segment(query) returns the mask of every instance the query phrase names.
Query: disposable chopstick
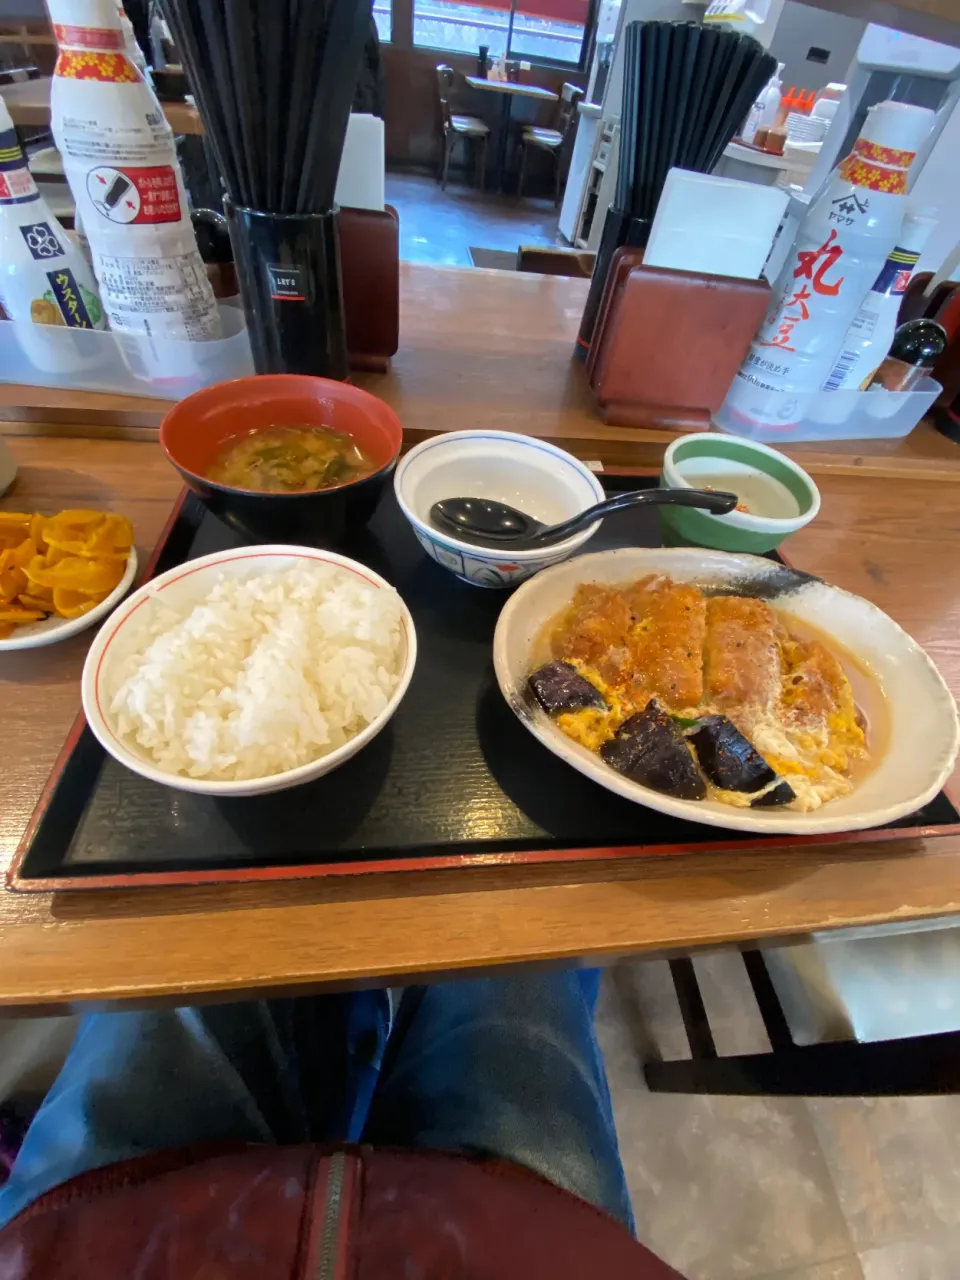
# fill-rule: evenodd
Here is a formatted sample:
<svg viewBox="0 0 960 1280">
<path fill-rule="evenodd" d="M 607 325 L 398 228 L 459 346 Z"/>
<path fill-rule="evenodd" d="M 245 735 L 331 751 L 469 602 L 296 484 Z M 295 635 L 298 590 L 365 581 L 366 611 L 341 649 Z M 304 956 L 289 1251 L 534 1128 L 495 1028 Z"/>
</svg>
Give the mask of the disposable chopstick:
<svg viewBox="0 0 960 1280">
<path fill-rule="evenodd" d="M 723 80 L 713 114 L 709 131 L 705 133 L 701 146 L 701 165 L 706 166 L 708 157 L 714 149 L 717 141 L 724 131 L 731 105 L 744 78 L 749 72 L 750 66 L 762 53 L 759 45 L 749 37 L 738 39 L 729 65 Z"/>
<path fill-rule="evenodd" d="M 304 166 L 296 203 L 297 212 L 325 212 L 333 206 L 337 178 L 350 111 L 355 93 L 361 57 L 372 19 L 372 0 L 332 0 L 316 95 L 304 155 Z"/>
<path fill-rule="evenodd" d="M 639 89 L 639 52 L 641 27 L 639 23 L 629 23 L 626 28 L 623 73 L 623 101 L 620 124 L 620 156 L 618 168 L 615 201 L 618 208 L 624 210 L 629 209 L 636 161 L 637 101 Z"/>
<path fill-rule="evenodd" d="M 704 127 L 704 121 L 709 118 L 705 105 L 705 99 L 711 79 L 712 69 L 719 54 L 721 32 L 703 27 L 700 31 L 692 79 L 690 106 L 678 154 L 675 159 L 676 167 L 692 169 L 698 141 Z"/>
<path fill-rule="evenodd" d="M 726 125 L 721 134 L 715 138 L 706 162 L 708 173 L 717 164 L 726 147 L 735 135 L 737 129 L 745 118 L 751 106 L 776 70 L 776 60 L 768 53 L 754 60 L 743 77 L 726 114 Z"/>
<path fill-rule="evenodd" d="M 318 91 L 317 54 L 324 46 L 328 12 L 327 0 L 300 0 L 296 8 L 290 7 L 294 34 L 291 65 L 289 70 L 290 86 L 289 105 L 281 180 L 280 210 L 291 214 L 297 210 L 297 197 L 305 162 L 305 152 L 314 98 Z"/>
<path fill-rule="evenodd" d="M 232 151 L 229 147 L 225 122 L 206 62 L 202 57 L 202 44 L 198 37 L 193 15 L 186 4 L 179 5 L 168 0 L 164 0 L 163 12 L 177 46 L 192 94 L 198 106 L 218 169 L 231 197 L 239 200 L 239 184 Z"/>
<path fill-rule="evenodd" d="M 263 99 L 254 49 L 254 28 L 249 11 L 241 13 L 236 0 L 225 0 L 225 26 L 235 99 L 238 111 L 240 133 L 249 177 L 249 202 L 255 209 L 263 209 L 267 207 L 264 179 L 267 142 L 262 122 L 263 110 Z"/>
<path fill-rule="evenodd" d="M 235 159 L 240 200 L 243 205 L 251 204 L 253 184 L 249 166 L 250 159 L 242 145 L 238 112 L 233 87 L 233 79 L 228 57 L 226 32 L 221 12 L 216 0 L 195 0 L 204 42 L 209 56 L 215 89 L 223 105 L 223 117 L 231 151 Z"/>
<path fill-rule="evenodd" d="M 694 24 L 687 24 L 683 46 L 683 55 L 679 74 L 677 96 L 678 100 L 666 171 L 678 165 L 686 132 L 690 126 L 694 109 L 693 79 L 699 47 L 702 28 Z"/>
</svg>

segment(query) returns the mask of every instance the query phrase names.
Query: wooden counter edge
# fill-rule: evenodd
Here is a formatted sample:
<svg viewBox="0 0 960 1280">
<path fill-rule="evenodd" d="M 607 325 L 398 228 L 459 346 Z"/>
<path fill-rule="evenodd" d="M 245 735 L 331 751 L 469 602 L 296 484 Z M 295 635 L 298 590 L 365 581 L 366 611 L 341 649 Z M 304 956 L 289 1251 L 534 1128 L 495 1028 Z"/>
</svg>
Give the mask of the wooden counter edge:
<svg viewBox="0 0 960 1280">
<path fill-rule="evenodd" d="M 917 453 L 896 455 L 871 452 L 871 441 L 842 441 L 784 447 L 782 451 L 803 466 L 812 476 L 844 475 L 888 479 L 960 483 L 960 447 L 949 442 L 956 451 L 956 460 L 948 453 L 938 456 L 932 452 L 932 446 L 944 440 L 928 422 L 921 422 L 912 435 L 917 436 Z M 156 402 L 157 408 L 140 401 L 136 408 L 91 414 L 85 419 L 74 410 L 45 408 L 36 419 L 28 407 L 23 410 L 24 418 L 3 418 L 9 409 L 0 402 L 0 436 L 36 438 L 84 438 L 139 442 L 155 441 L 167 402 Z M 660 468 L 665 448 L 677 435 L 650 430 L 609 428 L 598 422 L 596 434 L 545 437 L 584 460 L 597 461 L 610 471 L 627 471 Z M 406 427 L 405 444 L 410 447 L 437 433 Z M 845 453 L 836 447 L 847 445 Z"/>
<path fill-rule="evenodd" d="M 960 911 L 960 890 L 953 874 L 960 838 L 953 836 L 894 845 L 867 842 L 847 849 L 763 850 L 753 859 L 721 853 L 688 854 L 587 867 L 571 882 L 571 868 L 495 868 L 319 881 L 118 892 L 64 892 L 0 905 L 0 1007 L 46 1011 L 52 1006 L 251 997 L 284 991 L 306 992 L 470 975 L 477 970 L 535 964 L 606 963 L 623 956 L 660 956 L 771 941 L 784 946 L 818 930 L 949 916 Z M 145 923 L 155 940 L 162 920 L 163 955 L 143 945 Z M 676 878 L 678 856 L 684 858 L 684 877 Z"/>
</svg>

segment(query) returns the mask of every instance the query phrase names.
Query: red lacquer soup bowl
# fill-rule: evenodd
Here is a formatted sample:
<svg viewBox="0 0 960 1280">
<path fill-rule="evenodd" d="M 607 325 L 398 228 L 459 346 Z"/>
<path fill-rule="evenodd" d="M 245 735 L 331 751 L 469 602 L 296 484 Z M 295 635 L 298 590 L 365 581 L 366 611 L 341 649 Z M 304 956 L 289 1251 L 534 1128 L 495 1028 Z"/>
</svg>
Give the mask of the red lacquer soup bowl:
<svg viewBox="0 0 960 1280">
<path fill-rule="evenodd" d="M 259 542 L 287 542 L 332 547 L 369 520 L 396 465 L 402 442 L 402 425 L 393 410 L 380 399 L 356 387 L 336 381 L 302 375 L 282 374 L 247 377 L 217 384 L 190 395 L 168 412 L 160 428 L 160 444 L 191 490 L 198 494 L 214 513 L 246 537 Z M 349 436 L 376 466 L 372 474 L 325 489 L 273 493 L 235 487 L 211 480 L 206 473 L 227 442 L 270 427 L 320 426 Z"/>
</svg>

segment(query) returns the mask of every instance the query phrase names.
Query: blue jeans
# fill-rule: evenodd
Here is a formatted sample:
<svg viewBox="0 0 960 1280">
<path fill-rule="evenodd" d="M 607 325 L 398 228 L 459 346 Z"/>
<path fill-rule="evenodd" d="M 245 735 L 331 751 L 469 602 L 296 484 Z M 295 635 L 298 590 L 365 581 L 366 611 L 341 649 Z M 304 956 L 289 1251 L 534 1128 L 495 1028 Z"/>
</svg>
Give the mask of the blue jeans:
<svg viewBox="0 0 960 1280">
<path fill-rule="evenodd" d="M 407 988 L 393 1011 L 388 991 L 89 1016 L 84 1020 L 63 1070 L 33 1121 L 6 1185 L 0 1188 L 0 1227 L 43 1192 L 79 1173 L 165 1148 L 220 1141 L 291 1143 L 355 1141 L 487 1155 L 521 1164 L 593 1203 L 634 1229 L 603 1064 L 592 1023 L 599 982 L 597 970 L 566 970 L 500 979 L 484 978 Z"/>
</svg>

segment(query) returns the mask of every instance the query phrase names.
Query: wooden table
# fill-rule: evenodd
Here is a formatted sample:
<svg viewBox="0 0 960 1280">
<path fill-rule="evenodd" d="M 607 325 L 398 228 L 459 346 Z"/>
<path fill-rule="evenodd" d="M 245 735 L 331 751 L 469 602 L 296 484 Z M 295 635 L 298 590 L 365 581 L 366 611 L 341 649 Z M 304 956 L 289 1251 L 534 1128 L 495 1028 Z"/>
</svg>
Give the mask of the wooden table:
<svg viewBox="0 0 960 1280">
<path fill-rule="evenodd" d="M 520 867 L 189 889 L 22 896 L 0 892 L 0 1005 L 33 1008 L 318 988 L 469 972 L 478 968 L 673 951 L 803 935 L 812 930 L 960 912 L 960 839 L 946 838 L 895 845 L 869 842 L 747 854 L 701 853 L 597 866 Z M 583 282 L 529 277 L 514 291 L 509 274 L 419 268 L 404 275 L 402 351 L 390 376 L 363 380 L 403 407 L 404 420 L 422 432 L 477 424 L 562 435 L 626 465 L 655 457 L 653 444 L 616 429 L 583 439 L 592 422 L 575 382 L 557 384 L 556 369 L 568 367 Z M 854 452 L 839 463 L 827 453 L 818 476 L 823 502 L 820 518 L 788 544 L 794 563 L 872 599 L 909 630 L 932 654 L 956 694 L 960 691 L 960 465 L 948 452 L 893 484 L 883 475 L 864 475 Z M 83 425 L 66 422 L 22 424 L 6 439 L 22 466 L 16 488 L 0 508 L 102 505 L 131 515 L 141 551 L 147 552 L 160 530 L 179 485 L 147 428 L 111 428 L 129 438 L 88 438 Z M 78 678 L 88 640 L 81 635 L 63 645 L 0 658 L 0 873 L 4 871 L 79 704 Z M 900 464 L 892 453 L 886 463 L 893 475 Z M 465 304 L 487 298 L 475 314 Z"/>
<path fill-rule="evenodd" d="M 481 91 L 501 94 L 501 117 L 498 141 L 496 172 L 496 189 L 503 192 L 509 131 L 513 100 L 518 97 L 525 97 L 554 102 L 558 100 L 558 93 L 542 87 L 515 82 L 490 80 L 482 77 L 467 75 L 464 80 L 470 87 Z"/>
<path fill-rule="evenodd" d="M 47 126 L 51 121 L 50 94 L 52 81 L 49 76 L 3 85 L 3 98 L 14 124 L 26 126 Z M 196 108 L 185 102 L 170 102 L 161 104 L 174 132 L 178 134 L 200 134 L 204 132 L 202 122 Z"/>
</svg>

